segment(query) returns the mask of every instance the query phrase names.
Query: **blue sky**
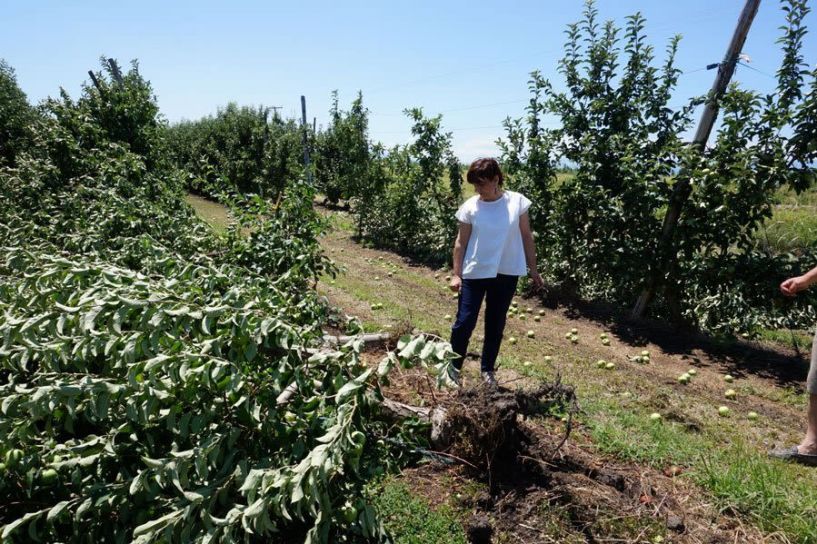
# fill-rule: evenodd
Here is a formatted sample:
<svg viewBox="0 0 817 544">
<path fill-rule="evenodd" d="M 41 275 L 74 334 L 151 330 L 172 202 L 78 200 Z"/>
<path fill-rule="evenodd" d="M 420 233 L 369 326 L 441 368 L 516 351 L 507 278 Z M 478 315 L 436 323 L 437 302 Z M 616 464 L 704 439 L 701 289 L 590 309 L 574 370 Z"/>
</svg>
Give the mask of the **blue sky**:
<svg viewBox="0 0 817 544">
<path fill-rule="evenodd" d="M 58 93 L 60 85 L 76 97 L 89 69 L 97 69 L 100 54 L 116 58 L 123 64 L 135 58 L 155 89 L 162 112 L 170 121 L 199 118 L 228 103 L 281 106 L 284 116 L 300 115 L 300 94 L 306 95 L 309 120 L 316 116 L 319 125 L 327 121 L 331 90 L 337 89 L 344 108 L 361 89 L 370 112 L 371 137 L 388 145 L 410 140 L 409 123 L 401 112 L 405 107 L 422 106 L 426 114 L 443 114 L 443 127 L 453 133 L 454 151 L 464 161 L 498 152 L 493 142 L 503 134 L 502 119 L 521 116 L 527 97 L 526 83 L 531 70 L 538 69 L 559 87 L 561 79 L 555 68 L 563 50 L 565 24 L 579 19 L 584 5 L 580 0 L 514 1 L 267 2 L 253 1 L 121 1 L 19 1 L 5 2 L 0 30 L 0 55 L 15 68 L 19 84 L 33 103 Z M 675 33 L 683 35 L 676 64 L 684 70 L 676 95 L 677 103 L 710 89 L 715 73 L 700 68 L 722 59 L 744 0 L 598 0 L 601 19 L 613 19 L 623 25 L 625 16 L 639 10 L 647 19 L 646 32 L 661 61 L 668 38 Z M 763 1 L 744 49 L 756 70 L 739 67 L 735 78 L 748 88 L 771 92 L 781 52 L 775 42 L 784 19 L 778 2 Z M 817 62 L 817 16 L 812 12 L 806 22 L 811 28 L 804 50 L 811 67 Z"/>
</svg>

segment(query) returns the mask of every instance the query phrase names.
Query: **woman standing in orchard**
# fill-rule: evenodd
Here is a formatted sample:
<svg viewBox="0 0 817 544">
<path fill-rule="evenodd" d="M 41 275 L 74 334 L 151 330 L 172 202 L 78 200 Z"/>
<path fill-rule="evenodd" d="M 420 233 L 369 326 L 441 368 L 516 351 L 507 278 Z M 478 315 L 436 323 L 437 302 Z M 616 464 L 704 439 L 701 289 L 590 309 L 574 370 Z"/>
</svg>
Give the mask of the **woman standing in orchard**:
<svg viewBox="0 0 817 544">
<path fill-rule="evenodd" d="M 528 269 L 535 288 L 542 289 L 543 281 L 536 268 L 535 248 L 527 211 L 532 202 L 520 193 L 503 189 L 503 176 L 497 161 L 491 158 L 484 158 L 474 161 L 469 168 L 466 180 L 473 185 L 477 193 L 462 204 L 456 213 L 459 227 L 453 250 L 453 273 L 450 283 L 451 290 L 459 293 L 458 311 L 451 335 L 452 350 L 459 356 L 454 360 L 458 380 L 471 335 L 475 327 L 483 298 L 486 300 L 484 342 L 481 359 L 482 377 L 487 384 L 496 385 L 494 367 L 501 343 L 508 310 L 520 276 L 525 276 Z"/>
</svg>

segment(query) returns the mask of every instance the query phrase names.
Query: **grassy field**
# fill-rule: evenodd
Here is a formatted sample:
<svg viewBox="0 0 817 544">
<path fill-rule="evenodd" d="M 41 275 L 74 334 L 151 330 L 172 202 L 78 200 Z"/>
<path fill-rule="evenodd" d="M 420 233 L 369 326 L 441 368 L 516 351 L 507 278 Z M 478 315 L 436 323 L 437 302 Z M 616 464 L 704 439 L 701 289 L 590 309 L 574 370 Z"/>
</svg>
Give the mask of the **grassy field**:
<svg viewBox="0 0 817 544">
<path fill-rule="evenodd" d="M 213 228 L 216 232 L 221 233 L 225 232 L 231 221 L 230 215 L 228 211 L 224 206 L 217 203 L 196 195 L 188 194 L 185 198 L 186 202 L 195 209 L 199 216 Z"/>
<path fill-rule="evenodd" d="M 673 481 L 684 489 L 690 516 L 708 511 L 715 529 L 735 542 L 817 542 L 817 474 L 812 470 L 773 461 L 764 454 L 769 448 L 798 442 L 804 425 L 805 396 L 802 387 L 807 367 L 807 350 L 797 355 L 792 349 L 755 343 L 717 344 L 696 336 L 685 337 L 659 326 L 636 327 L 604 314 L 590 314 L 574 308 L 546 309 L 536 300 L 516 299 L 526 318 L 509 317 L 499 362 L 499 383 L 535 383 L 558 376 L 576 387 L 582 410 L 571 444 L 594 457 L 599 465 L 620 464 L 659 485 L 668 467 L 679 466 L 681 475 Z M 401 331 L 416 328 L 447 339 L 458 302 L 445 283 L 446 271 L 411 265 L 396 255 L 359 246 L 351 240 L 351 221 L 345 213 L 330 213 L 334 228 L 322 241 L 328 255 L 341 265 L 342 273 L 335 279 L 323 278 L 317 288 L 346 313 L 360 317 L 366 329 Z M 408 485 L 400 475 L 380 483 L 378 499 L 398 542 L 459 542 L 468 512 L 453 502 L 435 503 L 421 487 Z M 653 518 L 635 517 L 630 520 L 636 533 L 663 535 L 655 530 Z M 482 339 L 480 318 L 469 351 L 479 354 Z M 698 373 L 689 385 L 678 383 L 677 377 L 692 368 Z M 465 363 L 466 384 L 477 379 L 475 362 Z M 416 516 L 432 520 L 425 534 L 412 523 Z M 644 349 L 651 355 L 648 365 L 632 361 Z M 611 370 L 597 368 L 600 358 L 615 365 Z M 574 344 L 564 334 L 577 328 L 578 341 Z M 602 333 L 609 335 L 609 347 L 599 341 Z M 726 389 L 734 389 L 736 398 L 726 398 Z M 728 416 L 719 415 L 719 406 L 727 406 Z M 750 411 L 758 413 L 757 421 L 747 418 Z M 383 309 L 371 310 L 375 302 L 383 303 Z M 506 542 L 515 541 L 513 534 L 505 534 Z M 653 412 L 661 415 L 657 422 L 649 417 Z M 727 373 L 735 378 L 733 382 L 724 381 Z M 567 536 L 551 541 L 570 541 Z"/>
</svg>

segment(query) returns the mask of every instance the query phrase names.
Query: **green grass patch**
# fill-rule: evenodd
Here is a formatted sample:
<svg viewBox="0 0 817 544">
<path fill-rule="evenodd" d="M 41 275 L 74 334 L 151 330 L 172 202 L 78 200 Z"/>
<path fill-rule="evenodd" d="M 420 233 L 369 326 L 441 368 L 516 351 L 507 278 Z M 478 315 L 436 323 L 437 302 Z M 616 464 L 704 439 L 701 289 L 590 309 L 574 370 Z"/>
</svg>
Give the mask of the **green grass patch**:
<svg viewBox="0 0 817 544">
<path fill-rule="evenodd" d="M 374 504 L 379 512 L 387 530 L 392 535 L 394 544 L 437 544 L 441 543 L 466 544 L 467 540 L 465 533 L 452 508 L 446 505 L 434 509 L 422 498 L 414 494 L 407 485 L 393 478 L 386 478 L 372 490 Z"/>
<path fill-rule="evenodd" d="M 185 200 L 195 211 L 198 216 L 212 227 L 216 232 L 220 234 L 224 233 L 232 220 L 229 214 L 228 208 L 221 204 L 193 194 L 186 194 Z"/>
<path fill-rule="evenodd" d="M 666 417 L 653 422 L 648 415 L 655 410 L 636 395 L 629 398 L 611 396 L 609 388 L 600 383 L 596 385 L 583 384 L 577 389 L 583 413 L 579 419 L 587 430 L 592 444 L 598 451 L 622 459 L 662 469 L 672 464 L 689 467 L 685 475 L 711 495 L 721 509 L 737 513 L 765 532 L 782 532 L 793 542 L 817 542 L 817 477 L 812 469 L 773 460 L 755 446 L 744 441 L 738 430 L 731 427 L 730 418 L 716 418 L 703 424 L 697 433 L 682 423 Z M 515 357 L 501 357 L 502 365 L 536 378 L 552 380 L 556 369 L 535 362 L 529 367 Z M 802 406 L 804 396 L 782 390 L 777 401 Z"/>
<path fill-rule="evenodd" d="M 369 304 L 379 303 L 383 304 L 383 308 L 371 311 L 376 315 L 381 317 L 375 319 L 375 323 L 363 323 L 365 332 L 374 332 L 382 330 L 382 326 L 391 320 L 403 320 L 410 321 L 412 325 L 422 330 L 440 330 L 443 315 L 428 315 L 421 312 L 411 312 L 412 305 L 404 300 L 402 305 L 392 301 L 396 300 L 385 294 L 382 286 L 368 278 L 354 277 L 347 273 L 343 272 L 336 277 L 334 286 L 362 302 Z M 449 313 L 456 314 L 456 307 Z"/>
<path fill-rule="evenodd" d="M 783 329 L 760 329 L 758 332 L 760 341 L 780 345 L 789 346 L 804 351 L 810 351 L 814 335 L 813 332 L 797 330 Z"/>
<path fill-rule="evenodd" d="M 812 188 L 799 194 L 797 194 L 793 189 L 782 189 L 778 190 L 777 194 L 778 204 L 786 206 L 812 206 L 817 207 L 817 189 Z"/>
<path fill-rule="evenodd" d="M 626 459 L 658 467 L 674 464 L 689 466 L 688 476 L 715 498 L 722 509 L 729 509 L 749 519 L 762 530 L 768 532 L 780 531 L 796 542 L 817 542 L 817 491 L 814 474 L 805 468 L 772 460 L 731 433 L 696 433 L 688 431 L 682 424 L 669 421 L 651 422 L 646 410 L 618 405 L 603 398 L 584 404 L 587 414 L 586 423 L 590 429 L 592 441 L 601 451 Z"/>
<path fill-rule="evenodd" d="M 773 251 L 781 253 L 795 251 L 814 246 L 817 242 L 817 206 L 799 206 L 790 208 L 786 207 L 777 207 L 774 212 L 773 217 L 767 221 L 764 228 L 759 229 L 756 236 Z"/>
<path fill-rule="evenodd" d="M 355 229 L 355 222 L 353 217 L 351 214 L 344 212 L 336 212 L 329 215 L 332 228 L 347 233 L 354 233 Z"/>
</svg>

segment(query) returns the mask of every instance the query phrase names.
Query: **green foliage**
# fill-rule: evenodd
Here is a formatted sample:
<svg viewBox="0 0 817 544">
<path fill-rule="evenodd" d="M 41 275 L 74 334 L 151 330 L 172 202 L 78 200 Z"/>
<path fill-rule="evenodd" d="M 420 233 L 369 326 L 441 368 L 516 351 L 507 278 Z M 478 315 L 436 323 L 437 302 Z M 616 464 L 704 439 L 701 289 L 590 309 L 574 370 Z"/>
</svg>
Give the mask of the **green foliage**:
<svg viewBox="0 0 817 544">
<path fill-rule="evenodd" d="M 215 114 L 196 121 L 184 121 L 167 129 L 170 155 L 175 164 L 190 174 L 189 187 L 195 191 L 220 198 L 224 193 L 254 193 L 269 198 L 275 198 L 283 191 L 288 180 L 298 175 L 303 169 L 302 131 L 293 120 L 283 120 L 275 114 L 269 119 L 269 108 L 240 107 L 233 102 Z"/>
<path fill-rule="evenodd" d="M 5 460 L 0 490 L 6 499 L 0 511 L 0 539 L 5 541 L 203 542 L 285 538 L 313 542 L 379 540 L 385 536 L 375 511 L 362 494 L 365 482 L 404 461 L 418 433 L 379 421 L 380 385 L 394 366 L 423 365 L 436 375 L 441 385 L 449 382 L 450 345 L 421 336 L 402 339 L 375 370 L 361 365 L 362 342 L 356 339 L 335 350 L 319 348 L 328 309 L 310 287 L 318 276 L 335 271 L 316 244 L 322 225 L 312 208 L 313 189 L 296 176 L 286 182 L 277 205 L 253 196 L 230 196 L 239 223 L 217 238 L 183 203 L 183 186 L 190 176 L 173 168 L 164 151 L 160 119 L 144 114 L 156 109 L 149 87 L 134 70 L 120 83 L 110 83 L 100 74 L 102 91 L 86 86 L 79 100 L 49 100 L 29 146 L 17 156 L 15 168 L 0 168 L 0 373 L 0 456 Z M 399 439 L 394 447 L 384 446 L 392 434 Z"/>
<path fill-rule="evenodd" d="M 582 296 L 606 299 L 630 306 L 656 272 L 662 276 L 662 289 L 653 314 L 674 318 L 682 315 L 705 330 L 724 332 L 746 331 L 785 324 L 810 327 L 815 316 L 809 306 L 814 297 L 783 305 L 775 288 L 788 274 L 798 274 L 817 260 L 814 252 L 795 258 L 758 252 L 755 231 L 770 217 L 777 189 L 788 186 L 800 192 L 814 182 L 814 134 L 816 73 L 805 72 L 802 56 L 802 21 L 809 8 L 800 0 L 783 2 L 789 19 L 782 38 L 783 54 L 778 93 L 764 97 L 733 85 L 719 103 L 723 120 L 711 146 L 703 150 L 686 146 L 680 137 L 691 127 L 693 109 L 703 101 L 696 98 L 677 110 L 669 105 L 680 71 L 673 65 L 680 38 L 671 38 L 663 66 L 655 67 L 652 47 L 646 44 L 644 19 L 638 14 L 628 17 L 624 33 L 610 21 L 601 25 L 594 4 L 588 1 L 582 21 L 568 26 L 564 58 L 558 64 L 567 88 L 559 93 L 535 71 L 530 82 L 531 98 L 526 119 L 506 120 L 507 140 L 500 143 L 511 184 L 534 197 L 532 224 L 537 236 L 537 249 L 547 276 Z M 660 244 L 665 213 L 673 198 L 687 198 L 670 254 L 662 254 Z M 575 175 L 563 181 L 556 180 L 556 165 L 564 160 L 575 166 Z M 560 128 L 542 130 L 541 118 L 545 113 L 561 118 Z M 801 92 L 808 78 L 810 93 Z M 677 262 L 664 271 L 663 262 Z"/>
<path fill-rule="evenodd" d="M 382 147 L 375 146 L 367 187 L 363 188 L 353 210 L 356 217 L 358 235 L 377 246 L 389 248 L 416 258 L 435 263 L 446 262 L 449 258 L 451 244 L 456 231 L 455 213 L 461 191 L 461 177 L 459 165 L 451 150 L 451 134 L 441 132 L 441 116 L 426 118 L 418 107 L 404 111 L 413 121 L 412 131 L 415 141 L 405 146 L 396 146 L 387 153 Z M 444 189 L 440 182 L 444 175 L 449 175 L 449 190 Z"/>
<path fill-rule="evenodd" d="M 337 91 L 332 92 L 332 107 L 330 111 L 331 123 L 327 129 L 316 135 L 314 164 L 316 189 L 326 195 L 330 202 L 336 203 L 341 199 L 349 199 L 360 195 L 367 185 L 370 166 L 370 152 L 368 136 L 368 111 L 363 105 L 361 92 L 352 103 L 350 111 L 346 112 L 339 111 Z"/>
<path fill-rule="evenodd" d="M 25 95 L 19 87 L 17 83 L 14 71 L 4 60 L 0 59 L 0 165 L 14 165 L 16 155 L 27 146 L 30 141 L 30 135 L 31 125 L 36 118 L 36 113 L 28 103 Z"/>
</svg>

